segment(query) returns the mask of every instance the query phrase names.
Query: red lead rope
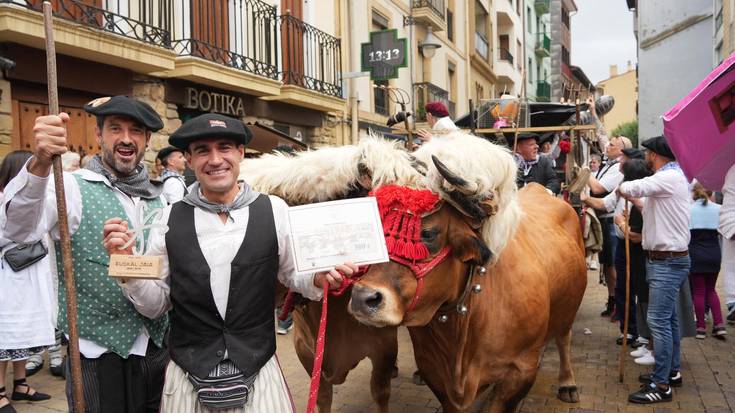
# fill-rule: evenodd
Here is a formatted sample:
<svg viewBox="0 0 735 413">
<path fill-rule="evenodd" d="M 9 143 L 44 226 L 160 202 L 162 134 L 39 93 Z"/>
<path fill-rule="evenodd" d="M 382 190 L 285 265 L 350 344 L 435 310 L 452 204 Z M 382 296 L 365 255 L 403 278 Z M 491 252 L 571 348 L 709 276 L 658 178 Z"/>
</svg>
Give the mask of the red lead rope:
<svg viewBox="0 0 735 413">
<path fill-rule="evenodd" d="M 320 381 L 321 374 L 325 341 L 325 336 L 327 320 L 327 308 L 329 292 L 329 286 L 326 282 L 323 288 L 322 308 L 319 327 L 316 344 L 316 350 L 311 377 L 311 381 L 307 409 L 307 413 L 311 413 L 315 410 Z"/>
</svg>

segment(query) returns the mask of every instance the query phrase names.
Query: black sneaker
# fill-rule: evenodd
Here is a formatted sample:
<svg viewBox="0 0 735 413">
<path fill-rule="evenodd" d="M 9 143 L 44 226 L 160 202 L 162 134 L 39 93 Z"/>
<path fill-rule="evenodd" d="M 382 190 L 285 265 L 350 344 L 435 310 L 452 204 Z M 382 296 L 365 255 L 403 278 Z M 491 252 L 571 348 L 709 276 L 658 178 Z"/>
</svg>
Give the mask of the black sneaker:
<svg viewBox="0 0 735 413">
<path fill-rule="evenodd" d="M 638 347 L 637 340 L 637 336 L 636 336 L 632 334 L 628 334 L 627 337 L 627 345 L 631 347 L 636 348 Z M 621 333 L 618 338 L 616 340 L 616 344 L 618 345 L 622 345 L 623 341 L 623 336 Z"/>
<path fill-rule="evenodd" d="M 675 387 L 681 387 L 683 383 L 683 378 L 680 372 L 676 371 L 677 372 L 671 372 L 669 376 L 669 382 L 670 386 Z M 639 382 L 645 384 L 652 384 L 651 374 L 641 374 L 639 377 Z"/>
<path fill-rule="evenodd" d="M 728 323 L 735 325 L 735 303 L 730 303 L 727 305 L 728 313 L 726 319 Z"/>
<path fill-rule="evenodd" d="M 609 297 L 606 305 L 605 310 L 602 311 L 600 315 L 604 317 L 607 317 L 612 315 L 615 307 L 615 300 L 613 296 Z"/>
<path fill-rule="evenodd" d="M 649 404 L 672 401 L 673 393 L 671 386 L 665 391 L 655 384 L 652 383 L 644 385 L 636 392 L 629 395 L 628 400 L 629 402 L 639 404 Z"/>
</svg>

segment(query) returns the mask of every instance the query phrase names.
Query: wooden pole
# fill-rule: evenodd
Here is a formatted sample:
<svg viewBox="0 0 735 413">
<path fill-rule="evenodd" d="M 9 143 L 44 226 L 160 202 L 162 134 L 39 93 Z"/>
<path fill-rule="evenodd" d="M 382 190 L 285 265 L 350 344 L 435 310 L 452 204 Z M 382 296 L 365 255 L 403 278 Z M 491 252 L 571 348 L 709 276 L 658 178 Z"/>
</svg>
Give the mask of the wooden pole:
<svg viewBox="0 0 735 413">
<path fill-rule="evenodd" d="M 519 124 L 520 114 L 522 109 L 523 99 L 525 96 L 525 79 L 526 73 L 524 69 L 522 72 L 522 79 L 521 92 L 518 99 L 518 111 L 516 115 L 515 120 L 514 141 L 512 150 L 515 155 L 516 152 L 518 139 L 519 129 Z"/>
<path fill-rule="evenodd" d="M 625 283 L 625 300 L 624 309 L 623 332 L 623 338 L 620 355 L 619 366 L 619 381 L 621 384 L 624 380 L 624 361 L 627 348 L 628 321 L 630 308 L 629 304 L 630 296 L 630 243 L 629 220 L 629 201 L 625 200 L 625 210 L 624 214 L 625 224 L 624 232 L 625 236 L 625 254 L 626 260 Z"/>
<path fill-rule="evenodd" d="M 60 156 L 56 154 L 53 158 L 53 170 L 58 216 L 58 224 L 60 235 L 60 241 L 64 273 L 67 307 L 67 315 L 69 339 L 69 354 L 74 403 L 74 409 L 76 413 L 84 413 L 85 409 L 82 382 L 79 347 L 79 339 L 77 325 L 77 304 L 73 268 L 70 233 L 68 225 L 65 192 L 63 182 L 63 170 Z M 53 26 L 52 7 L 50 1 L 43 1 L 43 9 L 47 65 L 47 74 L 49 109 L 50 114 L 59 114 L 55 46 L 53 35 Z"/>
</svg>

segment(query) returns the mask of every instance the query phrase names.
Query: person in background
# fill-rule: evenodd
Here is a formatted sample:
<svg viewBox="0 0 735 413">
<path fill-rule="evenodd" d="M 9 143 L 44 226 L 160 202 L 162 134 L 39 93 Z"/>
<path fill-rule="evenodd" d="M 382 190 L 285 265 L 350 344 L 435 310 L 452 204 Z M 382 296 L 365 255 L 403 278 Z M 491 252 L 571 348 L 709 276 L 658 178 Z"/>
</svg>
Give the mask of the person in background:
<svg viewBox="0 0 735 413">
<path fill-rule="evenodd" d="M 616 189 L 619 195 L 635 203 L 641 198 L 643 221 L 642 244 L 647 253 L 646 271 L 649 284 L 649 306 L 647 316 L 655 347 L 655 366 L 652 374 L 642 374 L 638 379 L 644 384 L 639 390 L 629 395 L 628 400 L 633 403 L 647 404 L 671 401 L 673 397 L 672 385 L 682 385 L 680 344 L 681 338 L 677 310 L 678 295 L 689 274 L 690 262 L 688 247 L 690 239 L 690 194 L 687 180 L 664 136 L 659 136 L 644 141 L 642 145 L 647 149 L 646 158 L 655 173 L 650 177 L 623 183 Z"/>
<path fill-rule="evenodd" d="M 159 150 L 157 157 L 160 162 L 163 169 L 159 181 L 163 182 L 163 194 L 169 204 L 180 201 L 188 192 L 183 174 L 186 168 L 186 160 L 181 149 L 171 146 Z"/>
<path fill-rule="evenodd" d="M 34 353 L 42 352 L 45 347 L 54 344 L 54 332 L 53 311 L 51 307 L 53 290 L 48 255 L 33 264 L 15 273 L 3 256 L 0 268 L 0 413 L 15 413 L 16 411 L 10 403 L 10 398 L 14 401 L 41 401 L 51 399 L 49 395 L 36 391 L 27 383 L 25 365 L 28 358 Z M 8 182 L 18 174 L 33 153 L 26 151 L 13 151 L 6 155 L 0 167 L 0 202 Z M 7 365 L 13 363 L 13 381 L 12 394 L 9 399 L 5 384 Z M 0 246 L 3 254 L 17 245 L 8 239 L 0 237 Z"/>
<path fill-rule="evenodd" d="M 517 136 L 514 156 L 518 166 L 517 184 L 520 189 L 531 182 L 535 182 L 545 187 L 554 194 L 558 194 L 561 188 L 561 185 L 557 175 L 553 169 L 552 160 L 545 156 L 541 156 L 538 152 L 539 145 L 538 144 L 540 137 L 534 133 L 522 133 Z M 512 150 L 513 144 L 514 135 L 511 135 L 508 143 Z"/>
<path fill-rule="evenodd" d="M 68 172 L 73 172 L 80 169 L 81 158 L 79 153 L 69 151 L 65 153 L 61 156 L 62 166 L 63 171 Z"/>
<path fill-rule="evenodd" d="M 589 164 L 590 171 L 593 173 L 597 173 L 599 170 L 601 166 L 601 156 L 597 154 L 591 154 Z"/>
<path fill-rule="evenodd" d="M 722 206 L 720 212 L 718 232 L 722 235 L 723 264 L 722 272 L 723 270 L 725 298 L 727 307 L 727 321 L 731 324 L 735 324 L 735 163 L 727 172 L 722 190 L 723 196 Z"/>
<path fill-rule="evenodd" d="M 691 194 L 694 201 L 691 205 L 691 239 L 689 245 L 689 252 L 691 259 L 690 279 L 692 286 L 692 292 L 696 316 L 696 339 L 702 339 L 706 338 L 705 306 L 711 309 L 713 325 L 712 336 L 722 339 L 727 334 L 720 306 L 720 301 L 715 288 L 722 261 L 721 249 L 717 230 L 721 207 L 712 201 L 712 191 L 707 190 L 701 184 L 696 183 Z"/>
<path fill-rule="evenodd" d="M 441 135 L 459 129 L 455 124 L 451 118 L 448 110 L 446 106 L 443 102 L 436 101 L 425 104 L 426 120 L 434 133 Z M 423 141 L 429 141 L 433 136 L 432 132 L 423 129 L 419 129 L 416 133 Z"/>
<path fill-rule="evenodd" d="M 619 136 L 611 139 L 605 149 L 607 160 L 595 174 L 590 176 L 589 180 L 590 194 L 596 198 L 604 198 L 618 187 L 623 178 L 619 163 L 623 153 L 623 149 L 632 149 L 632 144 L 627 137 Z M 608 300 L 605 308 L 600 315 L 604 317 L 613 315 L 615 311 L 615 296 L 616 272 L 614 264 L 617 243 L 613 213 L 600 209 L 595 209 L 601 224 L 603 233 L 603 245 L 600 254 L 600 262 L 604 276 L 604 282 L 607 286 L 608 292 Z"/>
</svg>

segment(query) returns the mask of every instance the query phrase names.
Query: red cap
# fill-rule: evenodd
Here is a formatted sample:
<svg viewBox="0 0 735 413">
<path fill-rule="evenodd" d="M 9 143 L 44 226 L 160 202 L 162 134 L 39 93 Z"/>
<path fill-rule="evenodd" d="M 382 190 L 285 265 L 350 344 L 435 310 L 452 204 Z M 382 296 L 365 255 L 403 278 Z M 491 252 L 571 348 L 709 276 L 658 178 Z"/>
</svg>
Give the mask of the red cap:
<svg viewBox="0 0 735 413">
<path fill-rule="evenodd" d="M 449 116 L 448 110 L 445 104 L 439 101 L 430 102 L 425 105 L 426 112 L 431 113 L 435 117 L 445 117 Z"/>
</svg>

